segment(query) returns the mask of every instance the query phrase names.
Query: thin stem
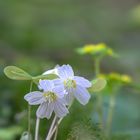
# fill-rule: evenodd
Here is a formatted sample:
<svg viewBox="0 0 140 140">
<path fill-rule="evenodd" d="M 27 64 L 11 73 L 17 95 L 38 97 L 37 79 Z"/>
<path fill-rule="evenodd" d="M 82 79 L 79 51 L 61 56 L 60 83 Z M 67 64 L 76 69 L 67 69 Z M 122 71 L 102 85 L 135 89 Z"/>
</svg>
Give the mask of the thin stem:
<svg viewBox="0 0 140 140">
<path fill-rule="evenodd" d="M 98 57 L 96 58 L 95 59 L 95 75 L 97 78 L 100 73 L 100 58 Z"/>
<path fill-rule="evenodd" d="M 56 129 L 55 133 L 54 140 L 57 140 L 58 130 L 58 120 L 56 123 Z"/>
<path fill-rule="evenodd" d="M 31 105 L 28 104 L 28 133 L 29 135 L 28 140 L 30 140 L 31 126 Z M 30 87 L 30 93 L 32 90 L 33 82 L 31 80 Z"/>
<path fill-rule="evenodd" d="M 50 140 L 52 137 L 57 128 L 57 126 L 55 126 L 52 131 L 50 135 L 49 134 L 49 139 L 45 139 L 47 140 Z M 57 125 L 59 125 L 63 119 L 62 117 L 61 120 L 60 118 Z"/>
<path fill-rule="evenodd" d="M 59 125 L 63 119 L 64 118 L 60 118 L 57 122 L 57 124 L 56 121 L 57 117 L 55 116 L 52 123 L 47 136 L 46 139 L 46 140 L 50 140 L 57 129 Z M 68 107 L 69 110 L 72 105 L 74 101 L 74 99 Z M 56 123 L 56 125 L 54 124 Z M 57 133 L 58 133 L 58 132 L 57 131 Z"/>
<path fill-rule="evenodd" d="M 115 101 L 116 95 L 114 94 L 112 94 L 110 98 L 109 108 L 107 121 L 106 126 L 106 136 L 109 137 L 112 125 L 113 115 L 115 105 Z"/>
<path fill-rule="evenodd" d="M 97 105 L 98 109 L 99 121 L 99 122 L 103 127 L 103 108 L 102 107 L 103 99 L 101 94 L 99 94 L 98 97 L 98 101 Z"/>
<path fill-rule="evenodd" d="M 53 120 L 50 128 L 48 134 L 46 138 L 46 140 L 50 140 L 50 135 L 52 131 L 52 129 L 53 129 L 57 118 L 55 114 L 55 116 Z"/>
<path fill-rule="evenodd" d="M 40 120 L 41 119 L 37 118 L 36 122 L 35 135 L 35 140 L 38 140 L 39 128 Z"/>
<path fill-rule="evenodd" d="M 100 122 L 103 126 L 103 110 L 102 105 L 103 101 L 102 96 L 101 94 L 98 94 L 98 100 L 97 105 L 97 109 L 99 117 L 99 124 Z M 100 62 L 101 58 L 100 57 L 96 57 L 98 58 L 95 58 L 95 73 L 97 79 L 100 73 Z"/>
</svg>

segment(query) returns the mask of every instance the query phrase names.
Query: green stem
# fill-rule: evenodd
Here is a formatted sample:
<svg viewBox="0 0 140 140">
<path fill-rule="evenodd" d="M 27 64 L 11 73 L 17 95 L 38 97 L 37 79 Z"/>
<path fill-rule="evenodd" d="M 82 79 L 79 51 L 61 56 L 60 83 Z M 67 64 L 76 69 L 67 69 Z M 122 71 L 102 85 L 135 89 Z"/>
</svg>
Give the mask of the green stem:
<svg viewBox="0 0 140 140">
<path fill-rule="evenodd" d="M 102 94 L 100 93 L 96 96 L 98 97 L 97 108 L 98 113 L 99 117 L 99 123 L 103 125 L 103 113 L 102 102 L 103 104 Z M 96 57 L 98 58 L 95 58 L 95 73 L 97 79 L 98 77 L 98 76 L 100 73 L 100 62 L 101 58 L 100 57 Z"/>
<path fill-rule="evenodd" d="M 110 98 L 109 108 L 107 120 L 106 125 L 106 136 L 109 137 L 111 130 L 112 125 L 113 115 L 114 111 L 115 103 L 116 94 L 112 94 Z"/>
<path fill-rule="evenodd" d="M 35 140 L 38 140 L 39 128 L 40 120 L 41 119 L 37 118 L 36 123 L 35 136 Z"/>
<path fill-rule="evenodd" d="M 100 57 L 96 57 L 98 58 L 95 58 L 95 75 L 97 78 L 100 73 Z"/>
<path fill-rule="evenodd" d="M 102 105 L 103 99 L 101 94 L 99 93 L 98 97 L 98 101 L 97 105 L 98 109 L 99 121 L 99 123 L 103 126 L 104 125 L 103 122 L 103 110 Z"/>
<path fill-rule="evenodd" d="M 28 140 L 30 140 L 31 126 L 31 105 L 28 104 L 28 133 L 29 135 Z M 33 82 L 31 80 L 30 87 L 30 93 L 32 90 Z"/>
</svg>

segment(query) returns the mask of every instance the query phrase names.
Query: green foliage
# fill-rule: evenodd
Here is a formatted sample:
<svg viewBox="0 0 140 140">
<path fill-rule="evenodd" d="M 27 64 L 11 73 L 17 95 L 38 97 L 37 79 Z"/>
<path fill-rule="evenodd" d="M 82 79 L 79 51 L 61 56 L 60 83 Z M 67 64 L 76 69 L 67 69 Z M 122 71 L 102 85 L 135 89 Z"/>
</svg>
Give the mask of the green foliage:
<svg viewBox="0 0 140 140">
<path fill-rule="evenodd" d="M 99 78 L 97 79 L 92 81 L 92 87 L 90 88 L 91 92 L 99 92 L 104 89 L 107 83 L 105 79 L 103 78 Z"/>
<path fill-rule="evenodd" d="M 15 80 L 32 80 L 32 75 L 31 77 L 28 73 L 21 69 L 15 66 L 7 66 L 4 70 L 5 75 L 9 78 Z"/>
<path fill-rule="evenodd" d="M 113 134 L 112 133 L 111 140 L 139 140 L 140 136 L 140 130 L 139 129 L 137 130 L 132 130 L 121 132 L 117 132 Z"/>
<path fill-rule="evenodd" d="M 72 128 L 71 133 L 70 131 L 69 138 L 66 140 L 97 140 L 96 134 L 90 127 L 90 126 L 80 123 L 76 123 Z"/>
<path fill-rule="evenodd" d="M 11 126 L 13 127 L 4 128 L 0 128 L 0 139 L 3 140 L 15 140 L 15 139 L 18 134 L 19 136 L 22 131 L 22 128 L 18 126 Z"/>
</svg>

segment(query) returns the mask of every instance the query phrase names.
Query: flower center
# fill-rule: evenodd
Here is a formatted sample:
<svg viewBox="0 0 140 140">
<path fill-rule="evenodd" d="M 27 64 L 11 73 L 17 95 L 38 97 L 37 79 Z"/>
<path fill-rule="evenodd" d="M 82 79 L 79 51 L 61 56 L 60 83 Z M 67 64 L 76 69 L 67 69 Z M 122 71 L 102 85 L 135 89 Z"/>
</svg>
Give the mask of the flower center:
<svg viewBox="0 0 140 140">
<path fill-rule="evenodd" d="M 64 83 L 65 87 L 70 88 L 76 88 L 76 82 L 74 80 L 68 79 L 64 81 Z"/>
<path fill-rule="evenodd" d="M 47 100 L 51 102 L 56 100 L 57 98 L 56 94 L 54 92 L 48 91 L 49 92 L 44 92 L 44 95 L 43 95 L 46 99 Z"/>
</svg>

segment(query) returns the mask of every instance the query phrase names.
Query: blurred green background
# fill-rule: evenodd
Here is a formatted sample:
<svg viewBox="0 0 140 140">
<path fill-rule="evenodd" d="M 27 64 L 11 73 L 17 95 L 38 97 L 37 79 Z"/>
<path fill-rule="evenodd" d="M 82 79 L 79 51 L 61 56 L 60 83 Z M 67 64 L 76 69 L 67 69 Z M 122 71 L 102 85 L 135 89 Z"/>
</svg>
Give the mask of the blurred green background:
<svg viewBox="0 0 140 140">
<path fill-rule="evenodd" d="M 140 56 L 140 0 L 27 0 L 0 0 L 0 80 L 0 140 L 19 140 L 21 133 L 27 129 L 26 109 L 27 104 L 22 97 L 29 91 L 29 82 L 22 82 L 9 80 L 4 74 L 3 71 L 4 67 L 8 65 L 15 65 L 27 71 L 33 75 L 38 75 L 44 72 L 45 70 L 53 68 L 57 64 L 69 64 L 73 66 L 76 74 L 85 76 L 90 79 L 94 76 L 94 68 L 91 59 L 86 56 L 81 56 L 76 53 L 75 49 L 86 44 L 104 42 L 121 56 L 117 59 L 111 58 L 107 58 L 102 61 L 101 67 L 101 71 L 106 73 L 113 72 L 118 72 L 127 74 L 132 76 L 133 80 L 139 84 L 140 82 L 140 62 L 139 64 Z M 140 140 L 140 95 L 140 91 L 125 87 L 118 93 L 114 116 L 112 134 L 122 133 L 131 135 L 126 140 Z M 94 105 L 94 97 L 87 106 L 83 107 L 76 103 L 74 107 L 70 110 L 71 113 L 64 121 L 60 128 L 59 140 L 65 140 L 72 128 L 73 124 L 91 120 L 91 125 L 95 126 L 92 115 L 94 111 L 93 107 Z M 42 139 L 46 136 L 46 132 L 49 125 L 48 121 L 44 119 L 46 127 L 42 121 L 41 133 Z M 108 102 L 108 97 L 105 97 L 104 106 L 105 118 Z M 33 124 L 34 126 L 35 111 L 32 112 L 33 120 Z"/>
</svg>

